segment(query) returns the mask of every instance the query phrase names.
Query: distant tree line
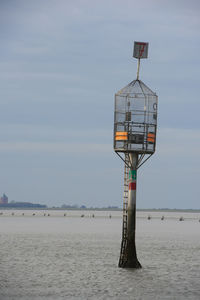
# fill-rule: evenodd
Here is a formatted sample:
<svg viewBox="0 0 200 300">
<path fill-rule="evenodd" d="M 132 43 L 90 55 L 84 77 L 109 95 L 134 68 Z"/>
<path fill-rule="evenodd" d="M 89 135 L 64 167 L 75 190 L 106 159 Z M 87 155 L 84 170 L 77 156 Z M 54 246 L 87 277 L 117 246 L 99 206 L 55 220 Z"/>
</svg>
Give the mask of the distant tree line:
<svg viewBox="0 0 200 300">
<path fill-rule="evenodd" d="M 47 206 L 45 205 L 32 203 L 26 202 L 16 202 L 12 201 L 11 203 L 1 204 L 0 203 L 0 208 L 47 208 Z"/>
</svg>

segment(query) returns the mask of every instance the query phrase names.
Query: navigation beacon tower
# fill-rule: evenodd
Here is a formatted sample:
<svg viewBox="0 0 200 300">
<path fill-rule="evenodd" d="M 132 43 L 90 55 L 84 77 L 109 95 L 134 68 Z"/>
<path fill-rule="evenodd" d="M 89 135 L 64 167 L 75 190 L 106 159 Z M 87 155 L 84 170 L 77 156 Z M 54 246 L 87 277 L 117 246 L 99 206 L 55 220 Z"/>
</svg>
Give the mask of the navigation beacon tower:
<svg viewBox="0 0 200 300">
<path fill-rule="evenodd" d="M 157 119 L 157 104 L 158 98 L 156 94 L 139 79 L 140 59 L 147 58 L 148 54 L 148 43 L 139 42 L 135 42 L 133 57 L 138 58 L 137 78 L 115 94 L 114 130 L 114 150 L 124 162 L 124 188 L 123 211 L 123 218 L 122 235 L 121 250 L 119 262 L 119 267 L 126 268 L 142 268 L 137 258 L 135 242 L 136 216 L 136 192 L 137 170 L 142 165 L 152 156 L 155 151 L 156 141 Z"/>
</svg>

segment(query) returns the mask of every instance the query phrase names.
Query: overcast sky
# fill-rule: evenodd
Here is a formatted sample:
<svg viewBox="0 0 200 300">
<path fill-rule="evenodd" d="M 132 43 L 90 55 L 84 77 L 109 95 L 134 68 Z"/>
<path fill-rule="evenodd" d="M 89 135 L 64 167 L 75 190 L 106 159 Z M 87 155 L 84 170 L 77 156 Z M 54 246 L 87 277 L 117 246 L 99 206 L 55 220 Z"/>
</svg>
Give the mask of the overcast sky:
<svg viewBox="0 0 200 300">
<path fill-rule="evenodd" d="M 185 1 L 160 1 L 106 0 L 0 0 L 0 173 L 0 194 L 6 193 L 10 200 L 42 203 L 51 206 L 59 206 L 63 204 L 74 204 L 98 207 L 109 206 L 122 206 L 123 186 L 123 163 L 114 152 L 112 143 L 113 127 L 114 93 L 136 78 L 137 61 L 132 58 L 134 40 L 149 42 L 149 58 L 141 63 L 141 78 L 144 83 L 157 93 L 159 102 L 158 111 L 158 136 L 156 154 L 138 171 L 137 208 L 200 208 L 199 190 L 200 182 L 200 101 L 199 96 L 200 82 L 200 2 L 195 0 Z"/>
</svg>

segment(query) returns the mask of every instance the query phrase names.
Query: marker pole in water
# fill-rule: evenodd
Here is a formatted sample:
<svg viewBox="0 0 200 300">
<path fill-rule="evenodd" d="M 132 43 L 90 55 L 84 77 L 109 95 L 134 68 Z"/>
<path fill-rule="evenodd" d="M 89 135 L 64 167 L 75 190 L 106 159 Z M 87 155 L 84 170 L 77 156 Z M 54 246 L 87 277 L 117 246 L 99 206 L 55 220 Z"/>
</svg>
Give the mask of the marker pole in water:
<svg viewBox="0 0 200 300">
<path fill-rule="evenodd" d="M 141 264 L 139 262 L 137 258 L 135 241 L 136 221 L 136 188 L 137 176 L 137 172 L 138 154 L 134 153 L 130 153 L 129 155 L 131 164 L 131 168 L 129 170 L 129 186 L 128 197 L 127 218 L 127 240 L 126 259 L 123 266 L 123 267 L 130 268 L 141 268 Z"/>
<path fill-rule="evenodd" d="M 114 129 L 114 150 L 124 162 L 124 188 L 122 230 L 122 239 L 120 257 L 118 266 L 124 268 L 142 268 L 137 258 L 135 242 L 136 224 L 136 185 L 137 169 L 145 163 L 155 151 L 157 123 L 157 95 L 150 89 L 139 79 L 140 65 L 140 60 L 148 57 L 148 43 L 144 42 L 134 42 L 134 46 L 133 57 L 138 58 L 137 79 L 133 81 L 115 94 L 115 106 Z M 138 101 L 142 104 L 140 114 L 138 114 Z M 121 156 L 123 152 L 125 157 Z M 146 103 L 143 107 L 142 103 Z"/>
</svg>

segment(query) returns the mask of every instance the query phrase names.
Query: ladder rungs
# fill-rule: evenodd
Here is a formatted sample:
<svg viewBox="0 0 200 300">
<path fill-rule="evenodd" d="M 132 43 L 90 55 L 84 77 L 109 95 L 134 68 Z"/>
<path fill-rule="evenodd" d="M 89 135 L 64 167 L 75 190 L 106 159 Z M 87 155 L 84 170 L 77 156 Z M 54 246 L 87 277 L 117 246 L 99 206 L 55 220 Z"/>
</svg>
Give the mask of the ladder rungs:
<svg viewBox="0 0 200 300">
<path fill-rule="evenodd" d="M 127 230 L 127 222 L 128 216 L 127 216 L 128 198 L 128 183 L 129 169 L 125 163 L 124 170 L 124 182 L 123 207 L 123 222 L 122 237 L 123 239 L 121 249 L 120 260 L 123 260 L 126 248 Z M 125 162 L 128 163 L 129 161 L 129 157 L 126 153 L 125 155 Z"/>
</svg>

